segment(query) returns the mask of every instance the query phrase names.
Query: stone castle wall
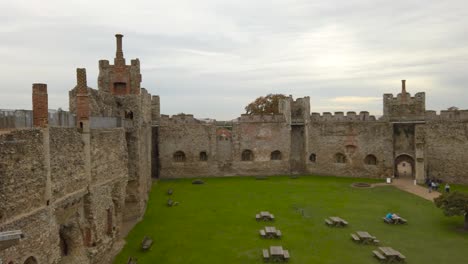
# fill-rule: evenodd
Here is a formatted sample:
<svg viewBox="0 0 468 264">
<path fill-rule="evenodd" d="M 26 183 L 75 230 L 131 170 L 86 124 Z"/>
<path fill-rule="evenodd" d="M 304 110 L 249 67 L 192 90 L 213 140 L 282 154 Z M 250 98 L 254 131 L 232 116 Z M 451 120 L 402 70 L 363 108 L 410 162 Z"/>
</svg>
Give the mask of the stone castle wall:
<svg viewBox="0 0 468 264">
<path fill-rule="evenodd" d="M 279 102 L 279 115 L 244 115 L 230 122 L 204 122 L 186 114 L 172 116 L 160 115 L 160 97 L 149 94 L 146 89 L 140 87 L 141 79 L 139 59 L 132 60 L 130 65 L 126 65 L 122 49 L 122 35 L 117 35 L 117 51 L 113 66 L 106 59 L 99 62 L 98 89 L 87 87 L 86 69 L 77 69 L 77 84 L 70 92 L 70 113 L 61 111 L 56 116 L 48 111 L 47 86 L 39 83 L 33 86 L 33 112 L 0 111 L 0 231 L 21 230 L 25 236 L 18 244 L 0 251 L 0 259 L 5 262 L 22 263 L 31 255 L 40 263 L 110 263 L 114 251 L 119 248 L 124 223 L 133 223 L 144 215 L 152 182 L 151 175 L 163 178 L 305 174 L 339 176 L 381 178 L 399 175 L 399 165 L 402 161 L 413 169 L 408 172 L 420 183 L 427 177 L 437 177 L 449 182 L 468 183 L 468 110 L 425 111 L 425 93 L 417 93 L 413 98 L 407 91 L 403 81 L 402 92 L 397 95 L 385 94 L 383 100 L 384 116 L 377 118 L 366 111 L 359 112 L 310 113 L 310 98 L 287 98 Z"/>
<path fill-rule="evenodd" d="M 47 86 L 43 84 L 33 84 L 33 110 L 28 117 L 31 123 L 20 127 L 10 121 L 11 111 L 3 113 L 5 127 L 0 135 L 0 231 L 22 230 L 24 237 L 16 244 L 0 251 L 0 260 L 6 263 L 22 263 L 31 256 L 39 263 L 67 264 L 72 263 L 110 263 L 114 254 L 119 248 L 124 222 L 133 224 L 143 216 L 151 187 L 152 119 L 152 113 L 159 104 L 152 104 L 152 97 L 146 90 L 140 87 L 139 60 L 132 60 L 131 65 L 126 65 L 121 49 L 117 54 L 116 65 L 108 65 L 100 75 L 100 81 L 105 81 L 109 85 L 96 90 L 87 86 L 86 69 L 77 69 L 77 85 L 70 92 L 70 113 L 66 112 L 66 120 L 62 120 L 63 112 L 59 117 L 59 125 L 49 122 L 51 115 L 48 110 Z"/>
</svg>

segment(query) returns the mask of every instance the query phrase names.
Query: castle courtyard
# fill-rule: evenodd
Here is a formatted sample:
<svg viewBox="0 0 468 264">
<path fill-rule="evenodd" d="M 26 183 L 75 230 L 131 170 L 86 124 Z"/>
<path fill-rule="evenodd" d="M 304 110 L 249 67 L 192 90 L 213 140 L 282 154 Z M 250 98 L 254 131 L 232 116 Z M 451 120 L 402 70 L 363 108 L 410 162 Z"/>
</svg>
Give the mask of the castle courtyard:
<svg viewBox="0 0 468 264">
<path fill-rule="evenodd" d="M 211 178 L 204 179 L 205 185 L 192 185 L 192 179 L 162 180 L 153 185 L 145 218 L 128 234 L 125 247 L 113 263 L 126 263 L 129 257 L 137 258 L 139 263 L 237 263 L 262 263 L 262 249 L 274 245 L 280 245 L 289 250 L 290 263 L 371 263 L 378 263 L 371 252 L 378 247 L 388 246 L 400 251 L 407 259 L 407 263 L 442 263 L 465 264 L 468 236 L 458 230 L 463 222 L 462 217 L 447 218 L 429 201 L 391 186 L 381 186 L 370 188 L 356 188 L 351 186 L 354 182 L 384 183 L 380 180 L 308 176 L 293 178 L 286 175 L 259 180 L 254 177 Z M 353 242 L 349 234 L 364 230 L 380 239 L 379 245 L 362 245 Z M 381 219 L 389 212 L 395 212 L 407 219 L 408 225 L 387 225 Z M 282 239 L 264 239 L 257 232 L 270 224 L 282 232 Z M 329 228 L 323 220 L 333 214 L 347 220 L 349 226 L 342 228 Z M 276 218 L 272 223 L 255 221 L 255 215 L 260 211 L 270 211 Z M 141 242 L 145 236 L 151 237 L 153 244 L 149 251 L 141 251 Z M 454 190 L 468 192 L 467 186 L 452 186 Z M 166 203 L 168 199 L 179 202 L 177 206 L 168 207 Z M 166 193 L 169 189 L 173 190 L 172 196 Z"/>
</svg>

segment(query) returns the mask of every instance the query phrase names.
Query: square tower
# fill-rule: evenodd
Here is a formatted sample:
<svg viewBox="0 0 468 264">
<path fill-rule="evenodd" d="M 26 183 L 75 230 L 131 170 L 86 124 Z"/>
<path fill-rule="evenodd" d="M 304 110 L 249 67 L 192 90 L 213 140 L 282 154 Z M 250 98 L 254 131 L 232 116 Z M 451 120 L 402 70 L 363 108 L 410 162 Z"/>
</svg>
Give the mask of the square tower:
<svg viewBox="0 0 468 264">
<path fill-rule="evenodd" d="M 111 65 L 108 60 L 99 60 L 99 69 L 98 86 L 100 91 L 108 92 L 114 95 L 140 94 L 140 86 L 142 79 L 140 71 L 140 63 L 138 59 L 131 60 L 131 64 L 127 65 L 123 54 L 122 45 L 122 41 L 123 35 L 119 34 L 116 34 L 116 56 L 114 59 L 114 65 Z"/>
<path fill-rule="evenodd" d="M 423 92 L 416 93 L 414 97 L 410 96 L 412 95 L 406 91 L 406 80 L 402 80 L 402 92 L 397 95 L 396 97 L 391 94 L 384 94 L 383 99 L 383 116 L 386 120 L 393 121 L 415 121 L 424 120 L 425 116 L 425 93 Z"/>
</svg>

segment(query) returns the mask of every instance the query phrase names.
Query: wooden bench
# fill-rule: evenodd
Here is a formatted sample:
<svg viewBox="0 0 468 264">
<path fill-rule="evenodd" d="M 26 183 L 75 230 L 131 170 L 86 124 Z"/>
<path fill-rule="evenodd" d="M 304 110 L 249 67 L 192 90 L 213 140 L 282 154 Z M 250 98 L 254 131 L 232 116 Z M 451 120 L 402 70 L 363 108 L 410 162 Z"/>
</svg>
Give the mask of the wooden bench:
<svg viewBox="0 0 468 264">
<path fill-rule="evenodd" d="M 263 249 L 262 252 L 263 256 L 263 260 L 266 262 L 268 262 L 270 257 L 269 258 L 269 254 L 268 249 Z"/>
<path fill-rule="evenodd" d="M 325 223 L 330 226 L 334 225 L 333 224 L 333 222 L 328 219 L 325 219 Z"/>
<path fill-rule="evenodd" d="M 264 238 L 266 237 L 266 234 L 264 230 L 259 230 L 260 236 Z"/>
<path fill-rule="evenodd" d="M 291 258 L 290 257 L 288 250 L 283 250 L 283 254 L 285 261 L 287 261 Z"/>
<path fill-rule="evenodd" d="M 360 240 L 360 238 L 355 234 L 351 234 L 352 239 L 356 242 L 359 242 Z"/>
<path fill-rule="evenodd" d="M 261 220 L 261 218 L 260 214 L 256 214 L 256 220 L 259 221 Z"/>
<path fill-rule="evenodd" d="M 375 257 L 376 257 L 380 260 L 386 260 L 386 257 L 382 255 L 379 251 L 375 250 L 373 251 L 372 251 Z"/>
<path fill-rule="evenodd" d="M 377 245 L 381 242 L 379 240 L 375 239 L 374 238 L 373 242 L 376 246 Z"/>
<path fill-rule="evenodd" d="M 282 236 L 282 234 L 280 230 L 277 230 L 276 232 L 276 236 L 277 238 L 281 238 Z"/>
<path fill-rule="evenodd" d="M 270 219 L 272 222 L 275 218 L 273 214 L 270 214 Z"/>
<path fill-rule="evenodd" d="M 345 226 L 349 225 L 348 224 L 348 222 L 344 220 L 342 220 L 341 223 Z"/>
<path fill-rule="evenodd" d="M 145 236 L 142 242 L 141 246 L 144 252 L 145 251 L 146 251 L 152 246 L 153 240 L 146 236 Z"/>
</svg>

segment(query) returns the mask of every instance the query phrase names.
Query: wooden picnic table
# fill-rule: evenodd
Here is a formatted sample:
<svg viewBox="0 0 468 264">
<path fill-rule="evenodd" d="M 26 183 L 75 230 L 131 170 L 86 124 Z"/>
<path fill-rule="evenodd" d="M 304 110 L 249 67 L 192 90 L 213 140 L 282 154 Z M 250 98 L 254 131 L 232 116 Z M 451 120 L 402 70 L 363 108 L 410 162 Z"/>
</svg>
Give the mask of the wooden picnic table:
<svg viewBox="0 0 468 264">
<path fill-rule="evenodd" d="M 373 236 L 369 233 L 365 231 L 357 231 L 356 233 L 358 238 L 360 238 L 356 241 L 364 244 L 379 243 L 379 241 L 375 239 L 377 238 Z"/>
<path fill-rule="evenodd" d="M 269 217 L 270 215 L 271 214 L 267 211 L 261 211 L 260 214 L 261 217 Z"/>
<path fill-rule="evenodd" d="M 256 214 L 256 220 L 259 221 L 261 220 L 266 221 L 270 221 L 274 220 L 274 215 L 267 211 L 262 211 L 258 214 Z"/>
<path fill-rule="evenodd" d="M 288 251 L 283 249 L 282 246 L 270 246 L 270 253 L 272 261 L 276 262 L 278 261 L 282 262 L 283 261 L 287 261 L 289 258 L 289 253 Z"/>
<path fill-rule="evenodd" d="M 274 227 L 270 226 L 266 226 L 264 230 L 260 230 L 260 235 L 265 238 L 281 238 L 282 235 L 280 230 L 279 230 Z"/>
<path fill-rule="evenodd" d="M 339 217 L 334 216 L 329 218 L 328 222 L 326 218 L 325 222 L 328 224 L 331 223 L 332 226 L 341 227 L 347 226 L 348 224 L 348 222 L 343 219 Z"/>
<path fill-rule="evenodd" d="M 385 257 L 387 262 L 389 263 L 399 261 L 403 261 L 407 258 L 398 251 L 390 247 L 379 247 L 379 249 L 383 254 Z"/>
</svg>

